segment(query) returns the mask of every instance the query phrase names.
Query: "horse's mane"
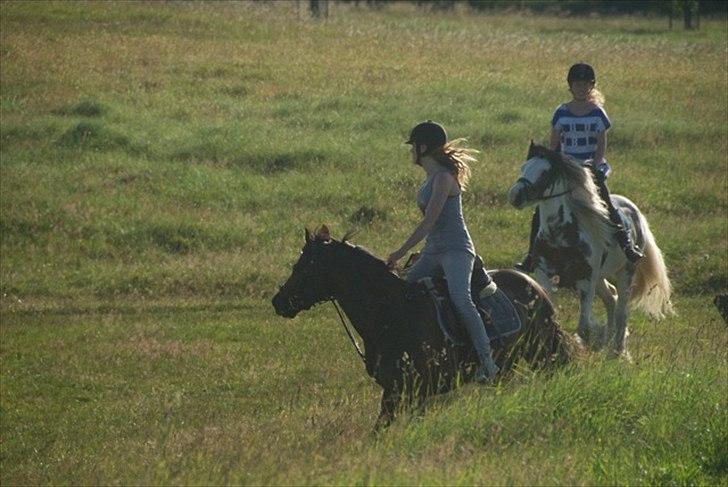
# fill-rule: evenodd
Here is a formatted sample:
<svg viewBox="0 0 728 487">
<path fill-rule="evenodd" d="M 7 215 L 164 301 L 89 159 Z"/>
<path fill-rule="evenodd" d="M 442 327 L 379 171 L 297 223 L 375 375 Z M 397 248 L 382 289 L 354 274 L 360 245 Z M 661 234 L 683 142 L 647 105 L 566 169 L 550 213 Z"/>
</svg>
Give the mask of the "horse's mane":
<svg viewBox="0 0 728 487">
<path fill-rule="evenodd" d="M 377 272 L 381 272 L 385 279 L 389 279 L 401 282 L 404 282 L 397 274 L 393 273 L 386 264 L 385 261 L 376 256 L 366 248 L 358 245 L 353 244 L 348 240 L 353 232 L 348 232 L 340 242 L 332 238 L 329 242 L 334 244 L 339 248 L 343 249 L 348 253 L 353 256 L 355 262 L 365 268 Z"/>
<path fill-rule="evenodd" d="M 611 240 L 614 230 L 614 226 L 609 218 L 608 210 L 600 195 L 590 170 L 577 159 L 561 152 L 553 151 L 543 146 L 533 145 L 529 153 L 529 157 L 539 157 L 547 160 L 556 171 L 558 176 L 567 182 L 572 190 L 567 196 L 573 211 L 580 222 L 585 228 L 607 240 Z"/>
</svg>

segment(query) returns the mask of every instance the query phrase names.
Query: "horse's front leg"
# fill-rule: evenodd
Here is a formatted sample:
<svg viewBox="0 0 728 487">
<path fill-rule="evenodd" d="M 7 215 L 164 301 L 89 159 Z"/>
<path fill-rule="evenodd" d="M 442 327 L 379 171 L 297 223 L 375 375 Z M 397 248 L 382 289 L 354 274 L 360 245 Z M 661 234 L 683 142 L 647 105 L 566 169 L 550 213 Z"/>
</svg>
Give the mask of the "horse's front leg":
<svg viewBox="0 0 728 487">
<path fill-rule="evenodd" d="M 534 272 L 533 277 L 537 282 L 544 290 L 550 299 L 554 302 L 555 286 L 553 280 L 549 276 L 543 268 L 537 267 Z"/>
<path fill-rule="evenodd" d="M 604 304 L 607 314 L 607 337 L 612 337 L 615 332 L 615 310 L 618 294 L 614 286 L 604 279 L 599 279 L 596 288 L 596 293 Z"/>
<path fill-rule="evenodd" d="M 611 348 L 608 353 L 608 358 L 615 358 L 621 356 L 630 361 L 630 357 L 626 347 L 627 335 L 627 323 L 629 308 L 628 308 L 631 295 L 631 285 L 633 273 L 626 269 L 619 277 L 616 283 L 618 296 L 615 311 L 615 328 L 612 340 Z"/>
<path fill-rule="evenodd" d="M 386 388 L 382 394 L 380 409 L 380 412 L 375 424 L 375 431 L 380 431 L 385 428 L 388 427 L 395 418 L 397 409 L 399 405 L 401 396 L 400 392 L 395 388 Z"/>
<path fill-rule="evenodd" d="M 586 280 L 581 280 L 576 283 L 576 287 L 580 301 L 580 312 L 577 330 L 577 334 L 585 343 L 594 348 L 598 339 L 598 334 L 597 329 L 594 325 L 592 315 L 593 305 L 596 289 L 596 284 L 597 278 Z"/>
</svg>

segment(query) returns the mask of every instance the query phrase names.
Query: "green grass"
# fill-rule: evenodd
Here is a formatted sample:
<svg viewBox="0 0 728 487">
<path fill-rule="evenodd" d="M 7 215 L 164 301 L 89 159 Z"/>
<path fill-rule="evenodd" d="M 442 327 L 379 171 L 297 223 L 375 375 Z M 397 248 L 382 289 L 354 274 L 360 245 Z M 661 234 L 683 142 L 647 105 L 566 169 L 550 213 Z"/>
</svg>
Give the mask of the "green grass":
<svg viewBox="0 0 728 487">
<path fill-rule="evenodd" d="M 1 2 L 0 15 L 0 484 L 244 483 L 249 484 L 728 484 L 728 365 L 726 328 L 710 301 L 728 290 L 726 20 L 704 19 L 698 32 L 668 31 L 666 19 L 624 18 L 583 19 L 513 15 L 427 14 L 402 4 L 376 11 L 336 5 L 329 21 L 315 22 L 297 17 L 294 3 L 89 3 Z M 370 433 L 378 407 L 377 388 L 364 373 L 328 306 L 289 321 L 275 317 L 268 302 L 299 253 L 305 227 L 327 222 L 337 236 L 356 228 L 355 241 L 384 257 L 404 240 L 420 218 L 413 200 L 421 175 L 409 162 L 404 140 L 411 125 L 429 117 L 443 122 L 453 137 L 465 137 L 482 154 L 463 204 L 471 233 L 489 267 L 508 267 L 523 255 L 531 214 L 511 209 L 504 194 L 518 175 L 530 139 L 546 140 L 551 111 L 567 97 L 563 74 L 575 59 L 594 63 L 613 125 L 607 155 L 615 170 L 609 187 L 632 198 L 645 213 L 670 268 L 679 315 L 654 324 L 636 312 L 631 318 L 633 364 L 605 361 L 601 353 L 548 377 L 523 368 L 496 388 L 466 388 L 434 401 L 425 414 L 405 418 L 378 438 Z M 574 297 L 560 292 L 557 319 L 572 331 L 577 317 Z"/>
</svg>

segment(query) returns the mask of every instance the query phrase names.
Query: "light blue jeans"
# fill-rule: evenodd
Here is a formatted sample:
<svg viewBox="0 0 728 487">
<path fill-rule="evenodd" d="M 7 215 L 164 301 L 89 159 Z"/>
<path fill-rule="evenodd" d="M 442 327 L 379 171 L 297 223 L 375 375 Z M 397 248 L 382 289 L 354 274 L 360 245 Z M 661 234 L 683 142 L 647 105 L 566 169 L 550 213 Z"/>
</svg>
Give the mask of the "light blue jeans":
<svg viewBox="0 0 728 487">
<path fill-rule="evenodd" d="M 406 275 L 407 282 L 414 283 L 424 277 L 444 276 L 447 280 L 449 295 L 458 318 L 465 326 L 477 353 L 481 366 L 492 362 L 492 353 L 489 340 L 485 330 L 484 324 L 473 302 L 471 294 L 471 278 L 475 257 L 471 254 L 465 251 L 454 250 L 438 254 L 421 253 L 419 258 Z"/>
</svg>

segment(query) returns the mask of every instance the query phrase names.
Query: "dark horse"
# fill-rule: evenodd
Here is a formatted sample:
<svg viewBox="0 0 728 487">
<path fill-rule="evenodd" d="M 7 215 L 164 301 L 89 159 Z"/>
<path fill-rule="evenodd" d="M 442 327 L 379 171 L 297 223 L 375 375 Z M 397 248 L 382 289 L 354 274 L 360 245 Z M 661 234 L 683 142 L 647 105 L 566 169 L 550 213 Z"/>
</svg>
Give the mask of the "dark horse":
<svg viewBox="0 0 728 487">
<path fill-rule="evenodd" d="M 384 262 L 361 247 L 331 238 L 325 226 L 314 235 L 306 229 L 306 242 L 289 278 L 272 300 L 276 313 L 289 319 L 318 303 L 329 300 L 337 301 L 364 342 L 364 359 L 367 372 L 383 389 L 378 427 L 389 424 L 394 417 L 401 402 L 421 404 L 428 395 L 446 392 L 460 383 L 472 380 L 477 359 L 473 346 L 457 347 L 445 339 L 437 321 L 435 307 L 429 297 L 411 293 L 411 286 L 388 268 Z M 547 367 L 568 362 L 576 350 L 572 337 L 560 329 L 553 317 L 553 308 L 545 292 L 535 281 L 526 275 L 512 270 L 496 270 L 489 273 L 500 289 L 507 295 L 518 311 L 523 325 L 519 332 L 506 338 L 493 340 L 491 344 L 496 362 L 504 374 L 510 370 L 521 357 L 534 367 Z"/>
</svg>

